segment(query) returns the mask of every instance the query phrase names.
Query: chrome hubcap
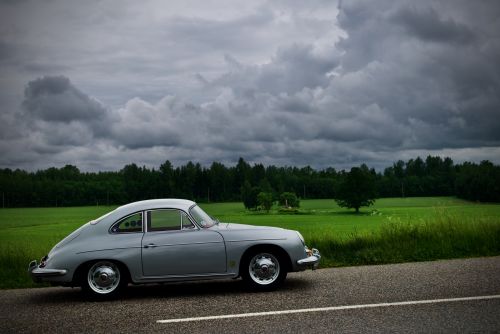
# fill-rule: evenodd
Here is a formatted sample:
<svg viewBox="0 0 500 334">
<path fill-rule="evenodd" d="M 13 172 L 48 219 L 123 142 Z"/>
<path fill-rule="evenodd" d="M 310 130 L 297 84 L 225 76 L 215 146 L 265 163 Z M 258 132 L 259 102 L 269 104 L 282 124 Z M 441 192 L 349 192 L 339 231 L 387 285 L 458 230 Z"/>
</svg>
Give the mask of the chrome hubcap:
<svg viewBox="0 0 500 334">
<path fill-rule="evenodd" d="M 261 253 L 254 256 L 251 260 L 249 266 L 249 270 L 250 276 L 253 281 L 261 285 L 267 285 L 273 283 L 278 277 L 280 272 L 280 268 L 279 263 L 276 257 L 271 254 L 267 253 Z"/>
<path fill-rule="evenodd" d="M 102 261 L 94 264 L 90 269 L 88 273 L 88 282 L 91 289 L 95 292 L 101 294 L 105 294 L 113 292 L 118 286 L 120 282 L 120 273 L 118 267 L 114 263 L 107 261 Z"/>
</svg>

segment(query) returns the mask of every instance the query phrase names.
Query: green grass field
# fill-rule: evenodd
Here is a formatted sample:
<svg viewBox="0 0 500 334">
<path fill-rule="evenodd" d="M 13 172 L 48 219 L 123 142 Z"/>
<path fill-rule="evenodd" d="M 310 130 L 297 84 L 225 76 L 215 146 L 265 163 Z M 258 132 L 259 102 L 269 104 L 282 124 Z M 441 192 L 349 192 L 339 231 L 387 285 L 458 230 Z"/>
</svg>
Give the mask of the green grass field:
<svg viewBox="0 0 500 334">
<path fill-rule="evenodd" d="M 280 214 L 275 207 L 270 213 L 246 211 L 241 203 L 200 204 L 208 213 L 224 222 L 274 226 L 298 230 L 303 234 L 308 245 L 319 248 L 323 256 L 321 266 L 333 266 L 429 260 L 445 258 L 495 255 L 500 254 L 500 204 L 479 204 L 446 197 L 379 199 L 373 207 L 364 208 L 359 215 L 338 207 L 333 200 L 303 200 L 298 214 Z M 53 245 L 82 224 L 109 211 L 115 207 L 76 207 L 72 208 L 46 208 L 0 209 L 0 288 L 28 287 L 33 286 L 26 272 L 28 262 L 33 259 L 39 259 L 48 252 Z"/>
</svg>

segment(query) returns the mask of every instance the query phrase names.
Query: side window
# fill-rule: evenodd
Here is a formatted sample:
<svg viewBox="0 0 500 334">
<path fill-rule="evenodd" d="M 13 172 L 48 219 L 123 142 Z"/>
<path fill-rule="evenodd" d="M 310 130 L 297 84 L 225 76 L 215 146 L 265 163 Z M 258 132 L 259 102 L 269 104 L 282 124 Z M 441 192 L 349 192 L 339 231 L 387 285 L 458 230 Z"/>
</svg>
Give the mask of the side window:
<svg viewBox="0 0 500 334">
<path fill-rule="evenodd" d="M 113 226 L 111 230 L 114 233 L 140 232 L 142 232 L 142 213 L 140 212 L 135 214 L 134 214 L 123 219 L 114 225 Z"/>
<path fill-rule="evenodd" d="M 176 210 L 155 210 L 153 211 L 148 211 L 148 225 L 149 223 L 148 230 L 151 231 L 160 231 L 181 230 L 181 216 L 180 211 Z"/>
<path fill-rule="evenodd" d="M 194 229 L 196 228 L 194 224 L 192 223 L 184 212 L 181 212 L 181 216 L 182 228 L 184 230 Z"/>
</svg>

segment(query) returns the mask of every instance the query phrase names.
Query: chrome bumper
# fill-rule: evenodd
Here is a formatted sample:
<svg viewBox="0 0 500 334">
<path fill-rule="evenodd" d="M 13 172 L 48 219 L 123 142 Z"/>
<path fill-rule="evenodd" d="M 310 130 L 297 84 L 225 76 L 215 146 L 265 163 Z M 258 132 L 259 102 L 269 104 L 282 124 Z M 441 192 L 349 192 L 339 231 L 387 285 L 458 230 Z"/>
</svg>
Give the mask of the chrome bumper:
<svg viewBox="0 0 500 334">
<path fill-rule="evenodd" d="M 66 275 L 67 271 L 68 270 L 62 269 L 52 269 L 40 268 L 36 260 L 34 260 L 29 263 L 28 271 L 31 275 L 34 282 L 40 282 L 45 278 L 49 277 L 62 276 Z"/>
<path fill-rule="evenodd" d="M 301 259 L 297 261 L 297 264 L 302 267 L 309 267 L 314 270 L 318 267 L 321 256 L 319 250 L 312 248 L 311 250 L 307 249 L 306 252 L 307 252 L 309 256 L 305 258 Z"/>
</svg>

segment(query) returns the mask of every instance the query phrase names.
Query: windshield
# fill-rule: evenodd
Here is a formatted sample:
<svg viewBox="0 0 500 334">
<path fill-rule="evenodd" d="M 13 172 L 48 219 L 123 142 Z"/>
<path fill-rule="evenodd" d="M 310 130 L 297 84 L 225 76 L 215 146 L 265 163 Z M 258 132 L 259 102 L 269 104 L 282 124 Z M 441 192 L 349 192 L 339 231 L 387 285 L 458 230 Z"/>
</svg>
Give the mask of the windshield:
<svg viewBox="0 0 500 334">
<path fill-rule="evenodd" d="M 200 226 L 204 228 L 209 228 L 215 225 L 216 223 L 209 215 L 202 210 L 199 206 L 196 205 L 190 208 L 190 213 L 191 215 Z"/>
</svg>

